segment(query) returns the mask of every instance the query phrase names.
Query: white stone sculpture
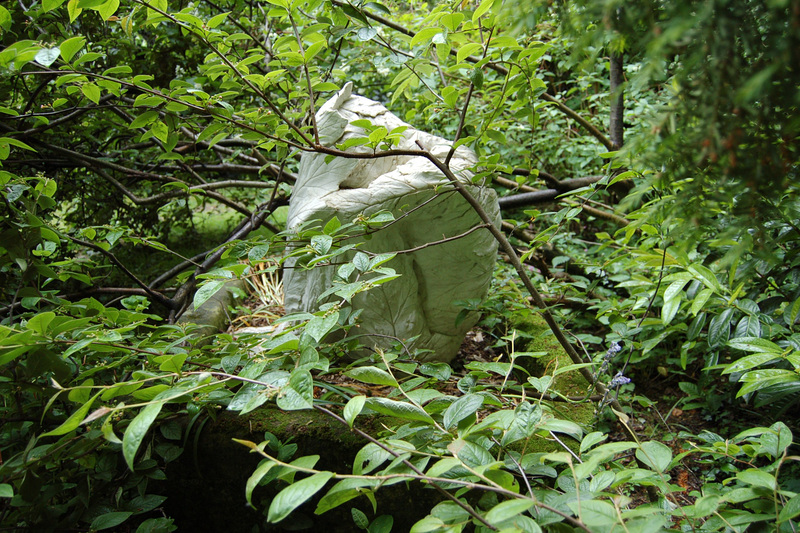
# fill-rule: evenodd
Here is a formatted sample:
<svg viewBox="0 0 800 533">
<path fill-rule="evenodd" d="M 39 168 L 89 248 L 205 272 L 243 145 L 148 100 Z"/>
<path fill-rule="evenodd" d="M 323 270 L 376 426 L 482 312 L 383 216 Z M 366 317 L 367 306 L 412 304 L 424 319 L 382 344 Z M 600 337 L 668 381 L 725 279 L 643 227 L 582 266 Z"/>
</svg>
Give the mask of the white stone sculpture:
<svg viewBox="0 0 800 533">
<path fill-rule="evenodd" d="M 342 222 L 350 222 L 360 215 L 370 216 L 381 211 L 390 211 L 398 221 L 374 234 L 360 249 L 376 253 L 398 252 L 462 234 L 482 222 L 478 216 L 435 166 L 423 157 L 399 156 L 364 159 L 336 157 L 327 162 L 324 154 L 306 153 L 302 156 L 298 180 L 291 197 L 287 227 L 293 229 L 308 221 L 319 220 L 323 225 L 335 216 Z M 367 334 L 362 340 L 365 345 L 384 347 L 392 343 L 386 336 L 405 340 L 418 336 L 413 347 L 431 350 L 423 359 L 448 362 L 455 357 L 466 333 L 478 320 L 476 312 L 456 325 L 461 308 L 453 302 L 485 297 L 491 280 L 497 248 L 497 243 L 486 228 L 481 228 L 459 239 L 398 255 L 387 264 L 401 274 L 400 278 L 356 295 L 352 302 L 354 308 L 362 310 L 358 329 L 350 333 Z M 321 107 L 316 116 L 321 144 L 336 147 L 352 137 L 365 137 L 364 129 L 351 125 L 354 120 L 366 119 L 389 130 L 407 125 L 397 149 L 418 150 L 420 145 L 444 162 L 452 144 L 446 140 L 412 128 L 377 102 L 351 94 L 352 84 L 348 83 L 339 93 Z M 284 271 L 285 306 L 287 313 L 318 310 L 318 296 L 331 286 L 336 273 L 335 266 L 307 270 L 289 261 Z M 451 169 L 499 226 L 500 217 L 497 199 L 493 189 L 471 184 L 472 174 L 467 169 L 476 163 L 475 153 L 463 146 L 457 149 L 450 162 Z M 351 147 L 348 152 L 373 154 L 372 147 Z"/>
</svg>

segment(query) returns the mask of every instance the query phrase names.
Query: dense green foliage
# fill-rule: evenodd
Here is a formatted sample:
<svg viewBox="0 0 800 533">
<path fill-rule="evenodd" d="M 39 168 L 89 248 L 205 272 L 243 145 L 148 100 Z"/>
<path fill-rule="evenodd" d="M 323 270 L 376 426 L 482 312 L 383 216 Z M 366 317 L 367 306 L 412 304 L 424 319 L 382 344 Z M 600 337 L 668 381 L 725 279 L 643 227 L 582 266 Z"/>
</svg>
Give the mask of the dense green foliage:
<svg viewBox="0 0 800 533">
<path fill-rule="evenodd" d="M 263 508 L 266 524 L 278 523 L 315 496 L 317 514 L 368 497 L 376 517 L 353 508 L 354 528 L 387 533 L 394 521 L 374 506 L 381 487 L 403 482 L 427 483 L 443 497 L 411 531 L 796 531 L 800 514 L 797 456 L 791 452 L 800 392 L 800 204 L 798 196 L 800 77 L 800 0 L 721 0 L 624 3 L 618 1 L 393 3 L 304 0 L 170 2 L 166 0 L 47 0 L 0 6 L 0 197 L 0 417 L 0 522 L 5 529 L 167 531 L 181 526 L 160 510 L 167 496 L 154 488 L 187 447 L 188 427 L 226 410 L 245 416 L 271 402 L 285 412 L 315 408 L 366 439 L 349 472 L 317 469 L 319 456 L 294 456 L 297 447 L 268 433 L 262 442 L 239 441 L 263 459 L 241 491 L 241 500 Z M 504 256 L 487 301 L 462 304 L 483 311 L 482 331 L 501 358 L 462 367 L 417 362 L 405 339 L 353 362 L 348 354 L 365 354 L 352 297 L 397 277 L 390 254 L 364 254 L 358 245 L 394 219 L 386 213 L 286 231 L 283 211 L 303 151 L 342 156 L 347 146 L 327 147 L 318 142 L 314 111 L 349 80 L 362 95 L 381 101 L 407 122 L 477 151 L 476 175 L 507 196 L 533 191 L 495 232 Z M 284 326 L 263 338 L 206 332 L 178 318 L 239 278 L 248 279 L 268 302 L 269 282 L 289 255 L 308 269 L 338 263 L 337 278 L 319 311 L 273 320 Z M 378 158 L 391 153 L 394 133 L 367 125 L 362 143 Z M 562 346 L 524 330 L 534 307 L 540 304 Z M 360 432 L 363 416 L 391 415 L 397 423 L 382 434 Z M 542 342 L 562 355 L 560 366 L 536 373 Z M 354 383 L 392 389 L 385 397 L 325 379 L 339 372 Z M 669 419 L 677 406 L 708 424 L 685 428 Z M 450 177 L 447 165 L 422 148 L 409 155 L 428 158 Z M 256 496 L 264 484 L 282 489 L 270 502 Z M 695 473 L 690 487 L 679 478 L 688 469 Z M 558 389 L 570 376 L 578 390 Z"/>
</svg>

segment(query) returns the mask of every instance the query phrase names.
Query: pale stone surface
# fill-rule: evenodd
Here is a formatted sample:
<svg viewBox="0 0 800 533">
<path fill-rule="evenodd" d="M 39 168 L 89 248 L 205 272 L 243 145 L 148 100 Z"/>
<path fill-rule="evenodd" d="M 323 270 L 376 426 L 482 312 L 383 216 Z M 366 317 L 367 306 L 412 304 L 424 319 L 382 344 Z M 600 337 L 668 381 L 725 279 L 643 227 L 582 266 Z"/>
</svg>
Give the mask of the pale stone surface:
<svg viewBox="0 0 800 533">
<path fill-rule="evenodd" d="M 299 175 L 291 199 L 287 225 L 291 230 L 308 221 L 319 220 L 323 225 L 335 215 L 341 222 L 349 222 L 361 215 L 369 216 L 381 211 L 390 210 L 399 221 L 376 233 L 360 249 L 376 253 L 401 251 L 462 234 L 482 221 L 433 164 L 421 157 L 400 156 L 368 159 L 336 158 L 326 163 L 324 155 L 307 153 L 302 156 Z M 484 298 L 491 279 L 498 245 L 486 228 L 479 229 L 460 239 L 399 255 L 387 264 L 401 274 L 400 278 L 354 296 L 353 307 L 362 311 L 358 333 L 396 337 L 405 340 L 419 335 L 414 347 L 434 350 L 422 358 L 447 362 L 455 356 L 466 333 L 479 318 L 473 314 L 456 326 L 456 318 L 461 308 L 453 301 Z M 407 125 L 377 102 L 352 94 L 349 84 L 319 109 L 317 120 L 321 142 L 328 146 L 339 145 L 351 137 L 364 137 L 364 130 L 349 123 L 361 119 L 369 119 L 373 125 L 383 125 L 388 130 Z M 318 298 L 334 281 L 336 270 L 330 267 L 305 270 L 288 261 L 284 273 L 285 306 L 287 313 L 317 310 L 320 304 Z M 496 195 L 491 189 L 471 184 L 468 168 L 476 163 L 474 152 L 459 146 L 449 166 L 499 225 L 500 216 Z M 398 148 L 418 150 L 417 141 L 442 161 L 452 145 L 446 140 L 414 129 L 409 126 Z M 385 337 L 364 338 L 366 345 L 386 346 L 391 343 Z M 347 150 L 356 153 L 372 153 L 371 149 L 363 146 Z"/>
</svg>

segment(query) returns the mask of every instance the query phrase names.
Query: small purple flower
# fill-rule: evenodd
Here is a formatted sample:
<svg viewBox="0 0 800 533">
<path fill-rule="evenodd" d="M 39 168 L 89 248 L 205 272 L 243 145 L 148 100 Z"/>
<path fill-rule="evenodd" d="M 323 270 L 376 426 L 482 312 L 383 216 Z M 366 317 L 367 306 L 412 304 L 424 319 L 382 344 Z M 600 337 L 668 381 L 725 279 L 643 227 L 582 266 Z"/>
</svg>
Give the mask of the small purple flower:
<svg viewBox="0 0 800 533">
<path fill-rule="evenodd" d="M 605 359 L 608 360 L 610 359 L 616 354 L 622 350 L 622 346 L 617 342 L 615 341 L 613 342 L 612 342 L 608 350 L 605 355 Z"/>
<path fill-rule="evenodd" d="M 618 372 L 614 377 L 609 384 L 609 388 L 614 388 L 631 382 L 631 379 L 623 375 L 622 372 Z"/>
<path fill-rule="evenodd" d="M 603 358 L 603 361 L 601 367 L 598 372 L 598 374 L 604 373 L 608 368 L 609 363 L 613 356 L 622 350 L 622 346 L 614 340 L 610 346 Z"/>
</svg>

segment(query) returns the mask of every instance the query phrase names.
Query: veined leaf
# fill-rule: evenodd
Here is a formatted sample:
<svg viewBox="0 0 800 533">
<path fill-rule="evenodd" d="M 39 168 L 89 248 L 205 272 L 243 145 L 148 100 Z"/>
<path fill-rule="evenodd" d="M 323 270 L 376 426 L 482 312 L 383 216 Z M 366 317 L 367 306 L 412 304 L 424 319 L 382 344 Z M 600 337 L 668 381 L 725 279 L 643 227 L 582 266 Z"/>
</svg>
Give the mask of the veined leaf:
<svg viewBox="0 0 800 533">
<path fill-rule="evenodd" d="M 527 498 L 523 499 L 515 499 L 504 501 L 493 507 L 485 516 L 486 520 L 492 524 L 504 521 L 520 514 L 528 510 L 534 505 L 534 500 Z"/>
<path fill-rule="evenodd" d="M 361 395 L 351 398 L 345 406 L 343 412 L 343 416 L 351 428 L 353 427 L 354 420 L 361 412 L 366 401 L 366 396 Z"/>
<path fill-rule="evenodd" d="M 147 405 L 131 422 L 127 428 L 123 437 L 123 455 L 127 464 L 132 471 L 134 470 L 134 459 L 140 445 L 151 425 L 160 412 L 163 406 L 163 400 Z"/>
<path fill-rule="evenodd" d="M 260 464 L 246 482 L 246 497 L 248 504 L 252 505 L 252 492 L 258 485 L 262 478 L 268 473 L 270 469 L 277 464 L 270 460 L 266 460 Z"/>
<path fill-rule="evenodd" d="M 366 367 L 356 367 L 344 372 L 344 375 L 365 383 L 380 385 L 397 387 L 399 384 L 391 374 L 384 370 L 371 366 Z"/>
<path fill-rule="evenodd" d="M 754 352 L 760 352 L 771 353 L 775 356 L 780 356 L 784 351 L 780 346 L 766 339 L 754 337 L 741 337 L 733 339 L 728 342 L 728 346 L 740 350 Z"/>
<path fill-rule="evenodd" d="M 412 404 L 378 397 L 375 397 L 366 399 L 365 406 L 378 413 L 414 421 L 433 422 L 432 417 L 422 409 Z"/>
<path fill-rule="evenodd" d="M 443 416 L 443 425 L 448 430 L 462 420 L 476 413 L 483 403 L 484 397 L 478 394 L 467 394 L 459 398 L 448 407 Z"/>
<path fill-rule="evenodd" d="M 291 512 L 313 496 L 333 477 L 333 473 L 329 472 L 319 472 L 311 476 L 300 481 L 294 483 L 283 490 L 273 499 L 268 512 L 268 521 L 272 523 L 279 522 L 288 516 Z"/>
<path fill-rule="evenodd" d="M 672 459 L 672 452 L 669 447 L 657 441 L 649 441 L 641 444 L 636 451 L 636 456 L 640 461 L 659 473 L 664 473 L 668 467 Z"/>
</svg>

